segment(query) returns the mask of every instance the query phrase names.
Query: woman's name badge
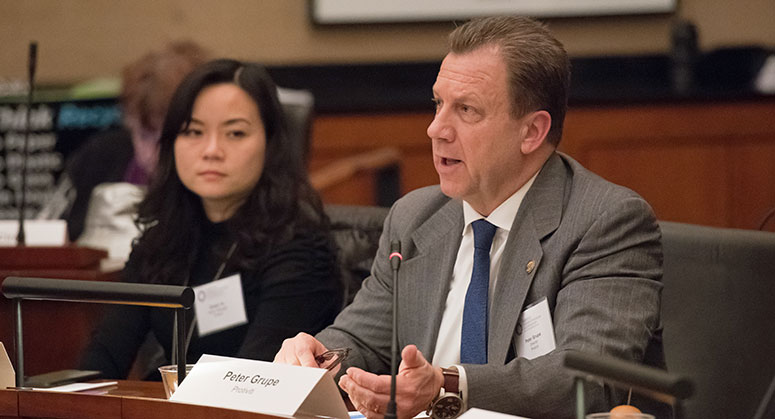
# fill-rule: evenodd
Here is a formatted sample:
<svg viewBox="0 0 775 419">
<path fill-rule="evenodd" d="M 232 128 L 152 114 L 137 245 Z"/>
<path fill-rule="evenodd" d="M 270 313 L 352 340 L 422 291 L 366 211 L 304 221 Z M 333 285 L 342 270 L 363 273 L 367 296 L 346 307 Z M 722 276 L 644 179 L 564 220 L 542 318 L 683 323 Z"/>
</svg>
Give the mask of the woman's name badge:
<svg viewBox="0 0 775 419">
<path fill-rule="evenodd" d="M 200 337 L 247 323 L 247 319 L 241 283 L 240 275 L 236 274 L 231 276 L 193 288 L 195 296 L 194 308 Z"/>
</svg>

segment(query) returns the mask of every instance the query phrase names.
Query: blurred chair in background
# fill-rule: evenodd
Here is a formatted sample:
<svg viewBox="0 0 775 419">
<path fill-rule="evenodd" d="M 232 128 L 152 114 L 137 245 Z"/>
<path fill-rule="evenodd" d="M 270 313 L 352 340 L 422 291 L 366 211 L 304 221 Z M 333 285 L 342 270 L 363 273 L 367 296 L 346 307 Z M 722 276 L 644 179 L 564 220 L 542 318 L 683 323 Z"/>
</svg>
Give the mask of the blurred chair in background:
<svg viewBox="0 0 775 419">
<path fill-rule="evenodd" d="M 368 276 L 378 247 L 384 221 L 388 213 L 389 209 L 385 207 L 348 205 L 325 205 L 325 211 L 330 220 L 332 232 L 337 250 L 338 262 L 345 292 L 344 305 L 351 303 L 363 280 Z"/>
<path fill-rule="evenodd" d="M 307 163 L 309 156 L 311 127 L 314 116 L 314 97 L 310 91 L 298 89 L 291 89 L 278 87 L 278 98 L 282 106 L 288 126 L 288 131 L 290 139 L 296 143 L 295 147 L 297 151 L 297 155 L 302 159 L 303 165 Z"/>
<path fill-rule="evenodd" d="M 664 326 L 664 347 L 668 371 L 688 377 L 695 383 L 695 394 L 684 405 L 686 418 L 752 418 L 775 373 L 775 258 L 775 233 L 719 228 L 660 221 L 663 236 L 664 266 L 662 305 L 662 319 Z"/>
</svg>

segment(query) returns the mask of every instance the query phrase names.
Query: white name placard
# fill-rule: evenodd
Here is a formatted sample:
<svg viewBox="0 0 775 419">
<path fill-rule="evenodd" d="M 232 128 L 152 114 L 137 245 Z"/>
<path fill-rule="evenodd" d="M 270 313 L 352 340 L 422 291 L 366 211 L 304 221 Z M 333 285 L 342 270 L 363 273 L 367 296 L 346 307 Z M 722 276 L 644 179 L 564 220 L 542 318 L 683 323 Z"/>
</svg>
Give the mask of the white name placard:
<svg viewBox="0 0 775 419">
<path fill-rule="evenodd" d="M 4 389 L 8 387 L 12 387 L 15 386 L 15 371 L 13 367 L 2 342 L 0 342 L 0 389 Z"/>
<path fill-rule="evenodd" d="M 67 225 L 64 220 L 24 220 L 25 242 L 27 246 L 61 246 L 65 244 L 66 240 L 66 231 Z M 17 236 L 19 228 L 19 223 L 15 220 L 0 220 L 0 246 L 15 246 L 17 243 Z"/>
<path fill-rule="evenodd" d="M 267 362 L 226 357 L 205 354 L 199 360 L 180 386 L 171 397 L 171 401 L 282 416 L 326 416 L 345 419 L 350 418 L 345 405 L 331 374 L 324 369 L 301 367 Z"/>
</svg>

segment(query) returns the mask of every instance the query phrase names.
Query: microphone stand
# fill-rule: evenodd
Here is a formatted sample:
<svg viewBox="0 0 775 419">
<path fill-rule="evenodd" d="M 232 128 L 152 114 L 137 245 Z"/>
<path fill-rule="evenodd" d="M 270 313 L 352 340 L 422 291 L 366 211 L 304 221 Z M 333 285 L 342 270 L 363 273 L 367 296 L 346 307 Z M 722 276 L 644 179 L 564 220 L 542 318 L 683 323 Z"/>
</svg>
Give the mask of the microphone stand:
<svg viewBox="0 0 775 419">
<path fill-rule="evenodd" d="M 61 276 L 63 271 L 69 271 L 89 269 L 98 269 L 100 261 L 108 256 L 107 251 L 86 247 L 68 246 L 26 246 L 25 219 L 28 157 L 29 149 L 29 139 L 31 128 L 31 117 L 37 60 L 37 42 L 32 41 L 29 45 L 28 68 L 29 85 L 27 101 L 25 136 L 22 148 L 21 171 L 20 175 L 21 193 L 19 204 L 17 241 L 16 246 L 8 247 L 0 245 L 0 278 L 18 275 L 22 271 L 25 275 L 40 276 Z"/>
<path fill-rule="evenodd" d="M 108 252 L 104 250 L 70 245 L 62 246 L 27 246 L 25 228 L 27 176 L 30 132 L 32 131 L 31 119 L 37 62 L 37 43 L 33 41 L 29 45 L 28 68 L 29 84 L 26 105 L 26 123 L 22 151 L 20 181 L 21 186 L 18 219 L 18 230 L 15 246 L 0 246 L 0 283 L 5 284 L 4 278 L 20 276 L 43 277 L 56 277 L 100 279 L 103 273 L 100 269 L 100 261 L 108 256 Z M 0 328 L 0 340 L 8 342 L 14 339 L 21 345 L 21 336 L 17 336 L 5 328 Z M 21 306 L 14 310 L 15 316 L 21 321 Z M 20 361 L 17 370 L 23 370 L 23 361 Z"/>
<path fill-rule="evenodd" d="M 393 311 L 392 326 L 391 361 L 391 377 L 390 398 L 386 408 L 385 419 L 397 419 L 396 390 L 396 382 L 398 369 L 397 360 L 399 356 L 397 331 L 398 325 L 398 273 L 402 259 L 400 242 L 394 241 L 391 245 L 391 253 L 389 257 L 393 274 L 393 297 L 392 306 Z"/>
<path fill-rule="evenodd" d="M 28 150 L 29 136 L 31 128 L 30 125 L 32 102 L 34 89 L 34 79 L 36 67 L 37 49 L 37 42 L 31 42 L 29 46 L 28 69 L 28 81 L 29 81 L 27 102 L 25 136 L 23 146 L 21 166 L 21 199 L 19 205 L 19 220 L 17 236 L 17 246 L 26 246 L 26 240 L 24 224 L 26 205 L 26 187 Z"/>
</svg>

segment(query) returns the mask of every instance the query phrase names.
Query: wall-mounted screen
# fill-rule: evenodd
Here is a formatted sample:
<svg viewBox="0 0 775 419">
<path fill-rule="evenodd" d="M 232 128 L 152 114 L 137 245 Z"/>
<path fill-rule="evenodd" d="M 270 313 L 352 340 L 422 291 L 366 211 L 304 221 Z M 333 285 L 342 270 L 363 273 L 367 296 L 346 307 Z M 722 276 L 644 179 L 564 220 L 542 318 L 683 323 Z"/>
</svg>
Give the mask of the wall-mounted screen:
<svg viewBox="0 0 775 419">
<path fill-rule="evenodd" d="M 556 17 L 633 14 L 668 13 L 675 10 L 677 0 L 311 0 L 311 17 L 316 23 L 325 24 L 416 22 L 463 20 L 478 16 L 506 14 L 518 14 L 536 17 Z"/>
</svg>

